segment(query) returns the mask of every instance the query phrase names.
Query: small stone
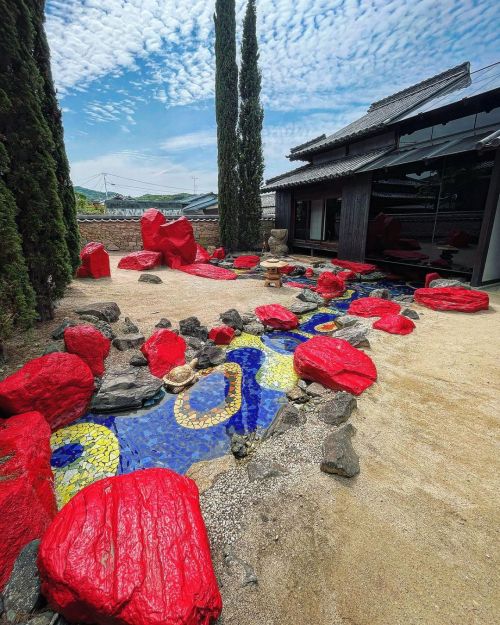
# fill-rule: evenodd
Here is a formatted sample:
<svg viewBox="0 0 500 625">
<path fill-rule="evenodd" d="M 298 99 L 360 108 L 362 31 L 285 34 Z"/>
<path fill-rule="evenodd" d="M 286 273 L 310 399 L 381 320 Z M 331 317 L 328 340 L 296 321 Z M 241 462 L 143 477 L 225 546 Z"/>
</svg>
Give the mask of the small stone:
<svg viewBox="0 0 500 625">
<path fill-rule="evenodd" d="M 150 374 L 148 369 L 136 367 L 120 367 L 108 370 L 103 377 L 101 386 L 94 398 L 91 405 L 91 409 L 97 412 L 106 411 L 104 412 L 137 408 L 142 407 L 144 402 L 151 399 L 160 391 L 163 386 L 162 380 Z"/>
<path fill-rule="evenodd" d="M 287 474 L 287 472 L 285 468 L 277 463 L 269 460 L 254 460 L 248 464 L 247 471 L 250 482 L 276 477 Z"/>
<path fill-rule="evenodd" d="M 182 335 L 195 337 L 205 342 L 208 338 L 208 329 L 206 326 L 202 326 L 198 318 L 193 316 L 188 318 L 184 319 L 179 322 L 180 332 Z"/>
<path fill-rule="evenodd" d="M 40 580 L 37 565 L 37 559 L 40 540 L 38 539 L 30 542 L 22 549 L 16 560 L 10 577 L 4 589 L 3 595 L 4 609 L 8 616 L 8 620 L 13 621 L 17 620 L 22 616 L 33 611 L 39 602 L 40 598 Z"/>
<path fill-rule="evenodd" d="M 293 403 L 300 404 L 308 402 L 310 398 L 309 395 L 296 385 L 291 390 L 287 392 L 287 397 L 289 401 Z"/>
<path fill-rule="evenodd" d="M 239 313 L 236 309 L 231 309 L 219 315 L 222 323 L 234 329 L 243 330 L 243 321 Z"/>
<path fill-rule="evenodd" d="M 93 315 L 88 314 L 84 314 L 80 315 L 80 321 L 85 321 L 92 324 L 99 323 L 97 322 L 102 321 L 99 318 Z"/>
<path fill-rule="evenodd" d="M 401 313 L 403 315 L 413 320 L 418 320 L 420 319 L 420 315 L 414 310 L 409 308 L 405 308 Z"/>
<path fill-rule="evenodd" d="M 203 347 L 201 351 L 198 354 L 198 358 L 197 369 L 204 369 L 209 367 L 218 366 L 226 361 L 226 351 L 214 345 L 209 344 Z"/>
<path fill-rule="evenodd" d="M 431 281 L 428 288 L 443 288 L 441 287 L 452 288 L 457 287 L 459 288 L 470 289 L 470 285 L 461 281 L 457 279 L 446 279 L 442 278 Z"/>
<path fill-rule="evenodd" d="M 159 322 L 155 325 L 156 328 L 167 329 L 172 327 L 172 323 L 166 318 L 161 318 Z"/>
<path fill-rule="evenodd" d="M 336 326 L 340 329 L 354 326 L 361 323 L 361 321 L 359 317 L 348 315 L 344 315 L 336 318 L 335 321 Z"/>
<path fill-rule="evenodd" d="M 79 308 L 75 312 L 80 315 L 92 315 L 103 321 L 114 322 L 119 319 L 121 312 L 118 306 L 115 302 L 97 302 Z"/>
<path fill-rule="evenodd" d="M 255 321 L 257 322 L 250 323 L 244 326 L 243 331 L 249 334 L 257 336 L 264 334 L 265 330 L 265 329 L 264 325 L 259 322 Z"/>
<path fill-rule="evenodd" d="M 231 452 L 236 458 L 241 459 L 247 456 L 249 452 L 248 438 L 245 436 L 237 434 L 233 434 L 231 438 Z"/>
<path fill-rule="evenodd" d="M 414 296 L 412 295 L 400 295 L 398 296 L 393 298 L 393 299 L 396 303 L 405 304 L 410 304 L 414 302 Z"/>
<path fill-rule="evenodd" d="M 323 404 L 319 410 L 318 417 L 327 424 L 337 426 L 347 421 L 351 415 L 353 411 L 357 406 L 357 401 L 354 396 L 346 392 L 337 392 L 333 399 Z"/>
<path fill-rule="evenodd" d="M 116 336 L 110 324 L 107 322 L 100 320 L 95 321 L 97 322 L 93 322 L 94 327 L 100 331 L 104 336 L 110 340 L 113 340 Z"/>
<path fill-rule="evenodd" d="M 241 314 L 241 316 L 242 322 L 244 326 L 255 322 L 259 320 L 257 317 L 254 313 L 248 312 L 249 313 L 245 313 Z"/>
<path fill-rule="evenodd" d="M 291 277 L 299 277 L 304 275 L 306 271 L 306 267 L 298 265 L 294 267 L 294 270 L 288 275 Z"/>
<path fill-rule="evenodd" d="M 301 301 L 295 301 L 289 308 L 290 311 L 297 315 L 301 315 L 317 310 L 318 306 L 317 302 Z"/>
<path fill-rule="evenodd" d="M 60 340 L 64 338 L 64 330 L 69 327 L 73 327 L 78 324 L 74 321 L 70 320 L 69 318 L 65 318 L 61 324 L 53 331 L 51 337 L 55 340 Z"/>
<path fill-rule="evenodd" d="M 139 277 L 138 282 L 144 282 L 154 284 L 159 284 L 163 282 L 162 279 L 158 276 L 154 274 L 144 273 L 142 273 Z"/>
<path fill-rule="evenodd" d="M 345 340 L 355 347 L 371 347 L 367 337 L 370 330 L 367 326 L 359 324 L 351 327 L 345 327 L 333 333 L 333 337 Z"/>
<path fill-rule="evenodd" d="M 296 298 L 304 302 L 316 303 L 320 305 L 324 305 L 324 301 L 322 297 L 313 291 L 309 289 L 303 289 L 301 293 Z"/>
<path fill-rule="evenodd" d="M 133 355 L 130 359 L 129 363 L 130 365 L 138 367 L 147 366 L 148 362 L 144 355 L 142 353 L 138 353 Z"/>
<path fill-rule="evenodd" d="M 124 351 L 129 349 L 133 349 L 141 346 L 145 341 L 144 335 L 140 334 L 125 334 L 125 335 L 114 338 L 112 343 L 114 347 L 120 351 Z"/>
<path fill-rule="evenodd" d="M 263 438 L 266 439 L 277 434 L 278 436 L 289 430 L 290 428 L 300 426 L 306 422 L 306 416 L 291 404 L 287 403 L 286 405 L 280 408 L 273 421 L 266 431 Z"/>
<path fill-rule="evenodd" d="M 300 389 L 304 391 L 307 389 L 308 383 L 307 381 L 300 379 L 297 383 L 297 385 Z"/>
<path fill-rule="evenodd" d="M 371 281 L 369 282 L 382 280 L 386 278 L 386 274 L 380 271 L 375 271 L 366 274 L 362 274 L 362 276 L 360 276 L 363 281 Z"/>
<path fill-rule="evenodd" d="M 388 300 L 391 299 L 391 293 L 389 289 L 383 288 L 377 288 L 379 289 L 375 289 L 370 292 L 369 297 L 375 297 Z"/>
<path fill-rule="evenodd" d="M 140 331 L 138 327 L 133 323 L 129 317 L 125 317 L 124 323 L 122 325 L 122 333 L 125 334 L 136 334 L 140 333 Z"/>
<path fill-rule="evenodd" d="M 52 621 L 55 617 L 55 613 L 51 611 L 47 611 L 38 614 L 32 618 L 27 622 L 27 625 L 51 625 Z M 59 619 L 56 623 L 59 625 Z"/>
<path fill-rule="evenodd" d="M 307 386 L 306 393 L 311 397 L 321 397 L 326 394 L 329 393 L 329 389 L 318 383 L 314 382 Z"/>
<path fill-rule="evenodd" d="M 331 474 L 335 474 L 346 477 L 352 477 L 360 473 L 359 458 L 352 445 L 351 438 L 355 434 L 356 430 L 353 425 L 349 423 L 340 427 L 330 434 L 325 440 L 323 444 L 323 459 L 320 467 L 323 472 Z"/>
<path fill-rule="evenodd" d="M 44 350 L 43 355 L 44 355 L 57 352 L 64 352 L 65 350 L 64 342 L 60 341 L 61 342 L 52 342 L 48 344 L 47 345 Z"/>
<path fill-rule="evenodd" d="M 185 340 L 188 346 L 192 349 L 198 351 L 202 349 L 205 343 L 199 338 L 195 336 L 187 336 L 186 335 Z"/>
</svg>

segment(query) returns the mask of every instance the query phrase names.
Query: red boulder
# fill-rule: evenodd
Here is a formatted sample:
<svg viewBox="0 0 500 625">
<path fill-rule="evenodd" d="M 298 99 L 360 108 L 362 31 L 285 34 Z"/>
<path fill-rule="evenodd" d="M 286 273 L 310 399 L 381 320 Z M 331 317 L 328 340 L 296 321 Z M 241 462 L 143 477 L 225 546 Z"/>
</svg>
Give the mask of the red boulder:
<svg viewBox="0 0 500 625">
<path fill-rule="evenodd" d="M 194 263 L 200 264 L 207 263 L 208 263 L 211 257 L 207 250 L 202 246 L 198 244 L 196 244 L 196 249 L 197 249 Z"/>
<path fill-rule="evenodd" d="M 73 354 L 56 352 L 32 360 L 27 363 L 18 371 L 0 382 L 0 412 L 6 416 L 13 415 L 34 411 L 38 411 L 43 415 L 53 431 L 74 421 L 84 414 L 90 401 L 94 388 L 94 378 L 88 365 L 79 357 Z"/>
<path fill-rule="evenodd" d="M 320 383 L 326 387 L 336 390 L 340 390 L 359 395 L 376 381 L 377 375 L 376 367 L 370 357 L 360 350 L 353 347 L 346 340 L 327 337 L 317 336 L 299 345 L 294 354 L 294 368 L 298 375 L 304 379 Z"/>
<path fill-rule="evenodd" d="M 57 511 L 53 485 L 53 476 L 50 464 L 51 457 L 50 438 L 51 433 L 49 425 L 39 412 L 29 412 L 0 421 L 0 534 L 2 538 L 2 547 L 0 559 L 0 592 L 8 580 L 14 563 L 22 548 L 29 542 L 42 536 L 54 517 Z"/>
<path fill-rule="evenodd" d="M 209 264 L 199 264 L 184 265 L 177 268 L 180 270 L 188 274 L 215 280 L 233 280 L 237 279 L 237 274 L 233 271 L 224 268 Z"/>
<path fill-rule="evenodd" d="M 79 325 L 70 327 L 64 329 L 64 339 L 67 353 L 75 354 L 88 364 L 94 376 L 103 376 L 105 369 L 104 361 L 109 353 L 111 341 L 92 325 Z"/>
<path fill-rule="evenodd" d="M 440 288 L 425 288 L 417 289 L 414 294 L 415 301 L 434 310 L 447 311 L 454 311 L 471 313 L 489 309 L 489 297 L 487 293 L 479 291 L 460 288 L 461 287 L 442 287 Z"/>
<path fill-rule="evenodd" d="M 404 335 L 410 334 L 416 327 L 414 322 L 409 318 L 405 316 L 397 314 L 388 314 L 381 317 L 378 321 L 374 322 L 372 328 L 380 330 L 393 334 Z"/>
<path fill-rule="evenodd" d="M 140 220 L 143 245 L 144 249 L 150 251 L 162 252 L 162 246 L 160 240 L 159 231 L 159 227 L 167 223 L 165 216 L 158 210 L 154 208 L 149 208 L 143 215 Z"/>
<path fill-rule="evenodd" d="M 220 616 L 222 603 L 212 564 L 208 539 L 199 504 L 198 489 L 193 481 L 166 469 L 148 469 L 100 480 L 81 490 L 58 514 L 42 539 L 38 562 L 42 583 L 42 592 L 53 607 L 71 622 L 104 625 L 208 625 Z"/>
<path fill-rule="evenodd" d="M 260 260 L 260 256 L 250 255 L 240 256 L 234 260 L 233 265 L 235 269 L 250 269 L 254 267 L 259 264 Z"/>
<path fill-rule="evenodd" d="M 212 328 L 209 333 L 209 339 L 213 341 L 217 345 L 229 345 L 233 339 L 235 335 L 235 329 L 225 325 Z"/>
<path fill-rule="evenodd" d="M 258 306 L 255 310 L 255 313 L 261 322 L 265 325 L 275 329 L 288 330 L 296 328 L 299 323 L 298 317 L 293 313 L 279 304 Z"/>
<path fill-rule="evenodd" d="M 77 277 L 90 277 L 96 279 L 111 276 L 110 269 L 109 256 L 102 243 L 94 242 L 90 242 L 81 250 L 80 255 L 82 263 L 77 272 Z"/>
<path fill-rule="evenodd" d="M 140 251 L 134 252 L 122 258 L 118 264 L 118 268 L 122 269 L 142 271 L 152 269 L 162 264 L 162 256 L 161 252 L 150 251 L 146 250 L 142 250 Z"/>
<path fill-rule="evenodd" d="M 211 259 L 220 260 L 224 260 L 226 256 L 225 251 L 223 247 L 220 247 L 215 249 L 211 256 Z"/>
<path fill-rule="evenodd" d="M 400 305 L 395 302 L 376 297 L 366 297 L 352 301 L 348 310 L 348 314 L 363 317 L 381 317 L 388 314 L 398 314 L 401 309 Z"/>
<path fill-rule="evenodd" d="M 315 291 L 322 296 L 328 298 L 332 298 L 339 297 L 344 294 L 346 287 L 343 279 L 338 275 L 336 275 L 332 272 L 323 272 L 319 277 Z"/>
<path fill-rule="evenodd" d="M 194 236 L 192 225 L 186 217 L 182 217 L 174 221 L 159 226 L 158 235 L 160 239 L 161 250 L 163 254 L 165 262 L 169 267 L 176 269 L 183 265 L 188 265 L 195 262 L 197 251 L 197 245 Z"/>
<path fill-rule="evenodd" d="M 186 343 L 184 339 L 170 330 L 166 329 L 158 329 L 141 347 L 141 351 L 147 359 L 151 373 L 155 376 L 161 378 L 167 374 L 175 367 L 185 364 L 185 359 Z"/>
<path fill-rule="evenodd" d="M 371 273 L 377 270 L 377 268 L 375 265 L 366 263 L 361 263 L 350 261 L 336 259 L 332 259 L 331 263 L 337 266 L 359 274 Z"/>
<path fill-rule="evenodd" d="M 431 282 L 433 282 L 433 281 L 441 278 L 440 274 L 436 272 L 434 272 L 426 274 L 425 279 L 425 288 L 428 288 Z"/>
<path fill-rule="evenodd" d="M 310 267 L 308 268 L 307 268 L 304 274 L 306 278 L 311 278 L 314 276 L 314 272 L 312 268 Z"/>
</svg>

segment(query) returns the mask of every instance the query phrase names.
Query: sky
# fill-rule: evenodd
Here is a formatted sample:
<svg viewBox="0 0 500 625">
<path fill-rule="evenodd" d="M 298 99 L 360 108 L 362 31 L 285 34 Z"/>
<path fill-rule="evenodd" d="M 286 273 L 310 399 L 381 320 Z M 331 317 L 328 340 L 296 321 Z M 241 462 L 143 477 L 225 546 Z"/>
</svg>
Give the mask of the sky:
<svg viewBox="0 0 500 625">
<path fill-rule="evenodd" d="M 149 193 L 217 192 L 217 160 L 214 100 L 214 0 L 46 0 L 46 27 L 51 49 L 53 73 L 63 114 L 66 144 L 74 184 L 102 190 L 104 171 L 111 191 L 133 196 Z M 298 166 L 285 158 L 291 148 L 323 133 L 330 134 L 363 114 L 370 103 L 465 61 L 470 61 L 474 70 L 500 60 L 499 34 L 500 3 L 496 0 L 257 0 L 262 96 L 265 115 L 263 135 L 266 179 Z M 236 0 L 239 47 L 246 0 Z"/>
</svg>

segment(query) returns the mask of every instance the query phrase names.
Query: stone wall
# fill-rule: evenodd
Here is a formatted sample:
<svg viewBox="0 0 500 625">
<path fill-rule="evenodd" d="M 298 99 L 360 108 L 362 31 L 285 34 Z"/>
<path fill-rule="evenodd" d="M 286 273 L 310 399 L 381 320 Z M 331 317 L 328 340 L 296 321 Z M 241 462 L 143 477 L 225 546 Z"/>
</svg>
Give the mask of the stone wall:
<svg viewBox="0 0 500 625">
<path fill-rule="evenodd" d="M 139 218 L 110 217 L 79 215 L 78 220 L 82 246 L 91 241 L 102 242 L 109 251 L 121 251 L 128 252 L 142 249 L 142 244 Z M 211 246 L 216 247 L 220 244 L 218 218 L 202 219 L 194 218 L 190 220 L 193 226 L 194 234 L 198 243 L 205 247 Z M 271 230 L 274 226 L 274 218 L 262 220 L 261 225 L 262 239 L 267 241 Z"/>
</svg>

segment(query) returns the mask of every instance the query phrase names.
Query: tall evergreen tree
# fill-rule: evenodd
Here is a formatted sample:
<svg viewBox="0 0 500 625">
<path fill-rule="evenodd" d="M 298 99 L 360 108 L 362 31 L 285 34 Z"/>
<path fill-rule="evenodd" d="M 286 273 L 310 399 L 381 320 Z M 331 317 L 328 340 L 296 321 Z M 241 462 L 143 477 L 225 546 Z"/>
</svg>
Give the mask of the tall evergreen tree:
<svg viewBox="0 0 500 625">
<path fill-rule="evenodd" d="M 3 178 L 8 168 L 8 157 L 4 146 L 0 142 L 0 302 L 0 363 L 3 358 L 3 342 L 10 334 L 14 327 L 25 329 L 31 325 L 35 317 L 35 296 L 29 280 L 27 269 L 22 252 L 21 241 L 15 220 L 16 208 L 14 198 L 3 182 Z"/>
<path fill-rule="evenodd" d="M 218 198 L 220 233 L 222 244 L 230 250 L 237 248 L 238 230 L 237 218 L 238 214 L 238 145 L 237 134 L 238 112 L 238 70 L 236 60 L 236 33 L 235 0 L 216 0 L 216 12 L 214 16 L 215 26 L 215 40 L 216 74 L 215 97 L 218 151 Z"/>
<path fill-rule="evenodd" d="M 262 184 L 264 169 L 262 146 L 262 128 L 264 115 L 260 100 L 261 86 L 261 75 L 258 64 L 259 55 L 256 28 L 256 5 L 255 0 L 248 0 L 247 8 L 243 26 L 243 38 L 241 48 L 241 67 L 239 84 L 240 94 L 239 135 L 239 210 L 238 219 L 240 247 L 247 249 L 255 248 L 260 242 L 260 224 L 262 213 L 260 190 Z"/>
<path fill-rule="evenodd" d="M 9 156 L 9 169 L 5 176 L 5 184 L 14 197 L 18 209 L 17 222 L 31 283 L 35 291 L 39 316 L 43 319 L 52 318 L 54 301 L 63 295 L 64 289 L 71 279 L 71 268 L 66 240 L 66 230 L 63 218 L 63 208 L 59 197 L 55 172 L 56 166 L 52 156 L 54 152 L 53 139 L 42 110 L 43 88 L 44 84 L 33 56 L 35 37 L 30 9 L 25 0 L 0 0 L 0 135 Z"/>
<path fill-rule="evenodd" d="M 63 216 L 66 229 L 66 241 L 69 251 L 72 268 L 76 270 L 80 263 L 80 246 L 78 226 L 76 216 L 76 201 L 70 176 L 70 171 L 64 143 L 64 134 L 62 122 L 62 114 L 58 104 L 52 76 L 50 61 L 50 52 L 44 27 L 45 15 L 45 0 L 30 0 L 35 36 L 34 56 L 38 66 L 43 81 L 42 110 L 52 135 L 54 145 L 53 156 L 56 166 L 56 175 L 58 187 L 58 194 L 63 207 Z"/>
</svg>

